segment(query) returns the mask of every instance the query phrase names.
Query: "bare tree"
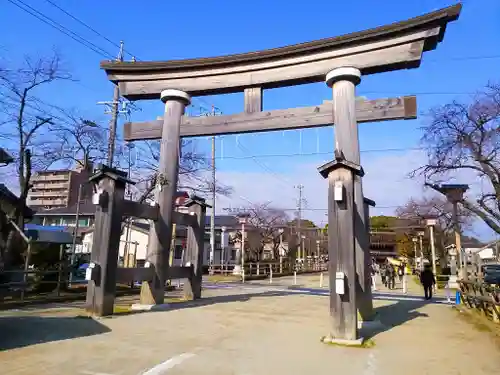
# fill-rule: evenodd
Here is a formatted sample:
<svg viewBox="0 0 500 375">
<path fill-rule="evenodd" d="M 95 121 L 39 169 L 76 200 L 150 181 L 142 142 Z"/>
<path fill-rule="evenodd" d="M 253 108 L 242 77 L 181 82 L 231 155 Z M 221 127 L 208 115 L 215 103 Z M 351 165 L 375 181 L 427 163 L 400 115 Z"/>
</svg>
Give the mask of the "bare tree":
<svg viewBox="0 0 500 375">
<path fill-rule="evenodd" d="M 214 187 L 211 179 L 207 177 L 207 173 L 212 169 L 206 155 L 200 152 L 196 148 L 196 143 L 191 140 L 182 140 L 180 145 L 181 151 L 181 156 L 179 162 L 179 177 L 178 190 L 187 190 L 200 195 L 206 195 L 212 192 Z M 139 202 L 151 198 L 156 182 L 160 157 L 160 141 L 147 141 L 145 142 L 140 142 L 136 148 L 136 163 L 134 167 L 134 173 L 140 178 L 136 187 Z M 217 182 L 215 187 L 216 193 L 227 196 L 231 194 L 231 188 Z"/>
<path fill-rule="evenodd" d="M 428 157 L 427 164 L 416 170 L 413 174 L 422 174 L 426 179 L 438 182 L 451 177 L 460 171 L 473 171 L 484 184 L 483 191 L 477 196 L 475 201 L 470 198 L 465 198 L 460 202 L 463 207 L 485 222 L 491 229 L 500 234 L 500 84 L 489 84 L 482 92 L 478 93 L 470 103 L 466 104 L 455 101 L 451 103 L 435 108 L 429 113 L 430 123 L 423 128 L 424 134 L 421 141 L 427 147 Z"/>
<path fill-rule="evenodd" d="M 410 238 L 415 236 L 415 228 L 421 227 L 422 229 L 426 228 L 426 224 L 425 220 L 429 218 L 434 218 L 438 222 L 435 226 L 435 243 L 437 255 L 443 260 L 445 259 L 445 247 L 454 241 L 453 232 L 454 228 L 453 217 L 452 213 L 453 209 L 452 204 L 448 202 L 446 198 L 442 196 L 433 196 L 431 197 L 418 199 L 410 198 L 406 204 L 396 209 L 396 214 L 400 222 L 396 231 L 396 236 L 398 244 L 398 249 L 400 253 L 408 256 L 414 256 L 413 243 Z M 463 207 L 459 207 L 458 218 L 462 229 L 472 229 L 472 225 L 474 216 L 471 212 Z M 429 244 L 428 231 L 424 231 L 425 235 L 423 240 L 425 244 L 424 249 L 425 256 L 428 256 Z M 403 220 L 408 227 L 405 231 L 400 225 Z"/>
<path fill-rule="evenodd" d="M 280 237 L 279 228 L 286 228 L 289 219 L 285 211 L 278 208 L 272 207 L 270 202 L 262 204 L 257 204 L 249 206 L 245 210 L 249 215 L 249 242 L 247 250 L 247 256 L 252 260 L 257 261 L 261 260 L 266 245 L 270 246 L 274 259 L 279 258 L 279 251 Z"/>
<path fill-rule="evenodd" d="M 5 69 L 0 71 L 0 93 L 3 97 L 2 108 L 3 116 L 2 135 L 8 139 L 16 159 L 20 195 L 19 206 L 15 214 L 15 219 L 20 227 L 24 227 L 24 221 L 23 208 L 26 203 L 27 196 L 31 187 L 30 182 L 33 170 L 47 168 L 56 160 L 53 152 L 55 144 L 51 134 L 43 130 L 53 123 L 50 106 L 34 95 L 38 91 L 61 80 L 70 80 L 72 76 L 61 67 L 61 58 L 56 52 L 50 57 L 35 58 L 25 57 L 23 66 L 15 69 Z"/>
<path fill-rule="evenodd" d="M 59 55 L 55 52 L 52 56 L 39 58 L 25 57 L 22 66 L 13 69 L 7 68 L 0 69 L 0 95 L 2 99 L 0 103 L 0 115 L 1 133 L 4 140 L 16 161 L 17 180 L 19 188 L 19 202 L 12 219 L 22 231 L 24 227 L 25 215 L 25 209 L 28 193 L 31 187 L 31 179 L 33 171 L 49 168 L 57 159 L 54 151 L 56 143 L 52 134 L 47 131 L 49 125 L 53 123 L 52 106 L 41 100 L 36 94 L 41 94 L 43 90 L 59 81 L 72 79 L 70 74 L 63 69 Z M 13 247 L 16 242 L 16 231 L 12 229 L 7 242 L 7 252 L 12 253 Z"/>
<path fill-rule="evenodd" d="M 58 121 L 49 127 L 58 141 L 57 158 L 62 162 L 66 162 L 68 168 L 72 167 L 76 164 L 83 168 L 100 163 L 105 161 L 107 150 L 107 130 L 97 122 L 78 116 L 73 113 L 64 111 L 64 121 Z"/>
</svg>

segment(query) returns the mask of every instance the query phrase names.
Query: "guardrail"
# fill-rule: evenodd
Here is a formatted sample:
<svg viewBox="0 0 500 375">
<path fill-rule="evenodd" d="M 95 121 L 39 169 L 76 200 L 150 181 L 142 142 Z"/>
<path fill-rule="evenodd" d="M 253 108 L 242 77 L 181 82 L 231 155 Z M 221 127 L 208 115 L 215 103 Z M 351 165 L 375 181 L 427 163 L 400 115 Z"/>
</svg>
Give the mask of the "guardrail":
<svg viewBox="0 0 500 375">
<path fill-rule="evenodd" d="M 500 287 L 488 284 L 478 281 L 469 281 L 459 280 L 460 294 L 461 302 L 467 307 L 481 312 L 483 315 L 497 323 L 500 323 Z"/>
<path fill-rule="evenodd" d="M 282 262 L 249 262 L 244 264 L 244 273 L 246 279 L 253 277 L 268 277 L 272 274 L 274 276 L 290 275 L 295 272 L 299 273 L 327 271 L 327 263 L 313 260 L 301 263 L 297 262 L 298 263 L 283 260 Z M 213 274 L 226 275 L 231 275 L 235 265 L 222 265 L 212 265 L 210 270 Z"/>
</svg>

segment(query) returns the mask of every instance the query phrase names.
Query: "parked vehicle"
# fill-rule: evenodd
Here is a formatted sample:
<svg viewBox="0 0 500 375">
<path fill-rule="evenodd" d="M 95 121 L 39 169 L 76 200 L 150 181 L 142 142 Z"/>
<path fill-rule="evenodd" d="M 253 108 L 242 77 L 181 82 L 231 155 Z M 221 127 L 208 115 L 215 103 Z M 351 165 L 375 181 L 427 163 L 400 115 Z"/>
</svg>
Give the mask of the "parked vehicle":
<svg viewBox="0 0 500 375">
<path fill-rule="evenodd" d="M 488 264 L 482 266 L 482 271 L 484 275 L 484 282 L 488 284 L 495 284 L 500 285 L 500 264 Z"/>
</svg>

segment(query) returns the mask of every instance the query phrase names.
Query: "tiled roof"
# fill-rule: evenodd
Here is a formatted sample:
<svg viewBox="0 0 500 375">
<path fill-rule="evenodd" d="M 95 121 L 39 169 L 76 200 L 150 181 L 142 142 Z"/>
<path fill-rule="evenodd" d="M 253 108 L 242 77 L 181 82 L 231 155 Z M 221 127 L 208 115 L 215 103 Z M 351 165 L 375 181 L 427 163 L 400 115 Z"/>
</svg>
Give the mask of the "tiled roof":
<svg viewBox="0 0 500 375">
<path fill-rule="evenodd" d="M 18 197 L 7 188 L 4 184 L 0 184 L 0 197 L 3 201 L 7 202 L 13 206 L 15 206 L 19 200 L 19 197 Z M 28 218 L 28 217 L 32 217 L 34 212 L 33 210 L 26 206 L 25 207 L 24 216 Z"/>
</svg>

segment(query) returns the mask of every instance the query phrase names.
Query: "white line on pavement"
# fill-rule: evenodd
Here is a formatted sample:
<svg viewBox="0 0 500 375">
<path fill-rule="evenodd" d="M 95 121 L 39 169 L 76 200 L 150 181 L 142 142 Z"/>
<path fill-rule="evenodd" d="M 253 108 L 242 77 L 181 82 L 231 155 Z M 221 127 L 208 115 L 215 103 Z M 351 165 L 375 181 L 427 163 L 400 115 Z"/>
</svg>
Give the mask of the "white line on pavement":
<svg viewBox="0 0 500 375">
<path fill-rule="evenodd" d="M 363 375 L 375 375 L 377 372 L 377 368 L 375 356 L 374 352 L 370 352 L 370 353 L 368 356 L 367 362 Z"/>
<path fill-rule="evenodd" d="M 163 374 L 170 369 L 181 363 L 186 360 L 194 356 L 195 356 L 195 354 L 189 353 L 184 353 L 177 356 L 171 358 L 161 363 L 141 374 L 142 375 L 159 375 Z"/>
</svg>

